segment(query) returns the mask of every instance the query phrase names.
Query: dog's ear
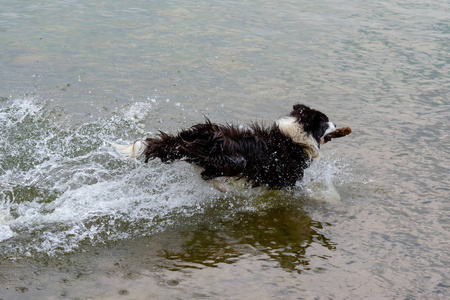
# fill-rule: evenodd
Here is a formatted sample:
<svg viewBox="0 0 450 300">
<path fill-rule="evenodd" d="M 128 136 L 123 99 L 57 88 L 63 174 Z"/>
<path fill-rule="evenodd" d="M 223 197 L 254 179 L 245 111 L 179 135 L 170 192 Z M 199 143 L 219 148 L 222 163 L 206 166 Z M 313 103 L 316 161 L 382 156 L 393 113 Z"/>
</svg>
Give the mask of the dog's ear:
<svg viewBox="0 0 450 300">
<path fill-rule="evenodd" d="M 308 107 L 302 104 L 296 104 L 293 106 L 293 110 L 296 110 L 304 108 L 308 108 Z"/>
</svg>

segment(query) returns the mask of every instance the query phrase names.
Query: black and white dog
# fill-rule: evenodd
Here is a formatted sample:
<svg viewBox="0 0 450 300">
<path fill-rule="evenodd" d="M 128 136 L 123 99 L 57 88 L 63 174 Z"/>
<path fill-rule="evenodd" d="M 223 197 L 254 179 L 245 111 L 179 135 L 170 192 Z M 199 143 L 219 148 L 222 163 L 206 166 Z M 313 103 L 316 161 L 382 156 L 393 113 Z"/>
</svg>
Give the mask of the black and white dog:
<svg viewBox="0 0 450 300">
<path fill-rule="evenodd" d="M 301 104 L 295 104 L 289 116 L 278 119 L 272 126 L 268 127 L 254 123 L 246 129 L 229 124 L 223 125 L 212 123 L 207 118 L 205 123 L 195 125 L 190 128 L 182 130 L 176 135 L 171 135 L 160 131 L 159 138 L 148 138 L 144 140 L 137 140 L 134 144 L 125 146 L 114 144 L 119 153 L 127 157 L 134 158 L 145 155 L 145 162 L 151 159 L 160 158 L 162 162 L 169 163 L 178 160 L 184 160 L 203 168 L 201 175 L 204 180 L 208 180 L 218 177 L 231 177 L 244 178 L 253 186 L 266 186 L 272 189 L 277 189 L 294 186 L 297 181 L 302 179 L 304 171 L 319 154 L 320 145 L 326 135 L 336 130 L 335 124 L 331 123 L 325 114 Z"/>
</svg>

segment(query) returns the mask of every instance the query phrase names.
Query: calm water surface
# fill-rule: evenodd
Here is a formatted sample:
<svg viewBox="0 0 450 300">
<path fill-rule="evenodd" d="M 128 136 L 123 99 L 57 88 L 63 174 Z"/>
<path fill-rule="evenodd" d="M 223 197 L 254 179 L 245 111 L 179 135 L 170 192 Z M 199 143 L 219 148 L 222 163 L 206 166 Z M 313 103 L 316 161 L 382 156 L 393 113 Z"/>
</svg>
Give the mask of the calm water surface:
<svg viewBox="0 0 450 300">
<path fill-rule="evenodd" d="M 446 1 L 250 1 L 5 1 L 0 2 L 0 298 L 9 299 L 330 299 L 446 299 L 450 297 L 450 133 L 450 4 Z M 203 120 L 205 115 L 217 122 L 231 121 L 240 124 L 264 120 L 267 124 L 289 112 L 295 102 L 305 103 L 326 113 L 339 127 L 350 126 L 354 133 L 323 146 L 321 158 L 314 163 L 294 189 L 280 191 L 246 190 L 238 186 L 223 194 L 206 185 L 190 165 L 133 162 L 121 159 L 107 142 L 126 143 L 165 130 L 171 132 Z"/>
</svg>

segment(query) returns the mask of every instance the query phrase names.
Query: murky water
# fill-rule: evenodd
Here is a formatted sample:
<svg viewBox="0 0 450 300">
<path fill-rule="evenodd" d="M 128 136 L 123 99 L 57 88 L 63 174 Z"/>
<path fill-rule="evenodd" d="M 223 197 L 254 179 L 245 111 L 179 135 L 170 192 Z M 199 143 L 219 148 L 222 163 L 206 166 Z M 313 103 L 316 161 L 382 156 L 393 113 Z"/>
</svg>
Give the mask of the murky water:
<svg viewBox="0 0 450 300">
<path fill-rule="evenodd" d="M 450 297 L 450 207 L 449 203 L 450 169 L 450 78 L 449 65 L 450 41 L 450 5 L 445 1 L 357 1 L 302 2 L 232 1 L 211 2 L 171 1 L 48 1 L 44 3 L 1 2 L 0 15 L 0 298 L 9 299 L 173 299 L 177 298 L 248 299 L 372 298 L 443 299 Z M 182 162 L 168 165 L 123 160 L 107 142 L 128 142 L 165 130 L 171 132 L 203 120 L 204 115 L 217 122 L 232 121 L 241 124 L 263 120 L 267 123 L 287 113 L 296 101 L 324 111 L 339 127 L 352 126 L 352 135 L 323 145 L 321 158 L 314 163 L 294 189 L 281 191 L 249 190 L 234 185 L 227 194 L 219 192 L 201 180 L 194 168 Z"/>
</svg>

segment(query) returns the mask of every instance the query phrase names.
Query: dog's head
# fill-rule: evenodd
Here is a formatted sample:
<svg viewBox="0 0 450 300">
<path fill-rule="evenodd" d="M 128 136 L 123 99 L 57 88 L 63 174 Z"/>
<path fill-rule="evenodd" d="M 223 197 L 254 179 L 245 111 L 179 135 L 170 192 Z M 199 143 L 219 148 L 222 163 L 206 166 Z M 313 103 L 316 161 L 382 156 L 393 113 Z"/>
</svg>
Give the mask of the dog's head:
<svg viewBox="0 0 450 300">
<path fill-rule="evenodd" d="M 312 158 L 317 157 L 320 144 L 324 142 L 324 136 L 336 130 L 336 126 L 332 122 L 331 123 L 326 115 L 319 111 L 312 109 L 307 106 L 300 104 L 296 104 L 288 117 L 280 118 L 277 122 L 277 126 L 284 135 L 290 137 L 294 142 L 307 148 L 307 151 Z"/>
<path fill-rule="evenodd" d="M 321 112 L 310 108 L 302 104 L 297 104 L 293 106 L 293 110 L 289 116 L 296 118 L 297 123 L 302 126 L 304 131 L 308 134 L 314 137 L 317 142 L 323 142 L 324 136 L 336 130 L 336 127 L 334 123 L 330 122 L 327 116 Z"/>
</svg>

